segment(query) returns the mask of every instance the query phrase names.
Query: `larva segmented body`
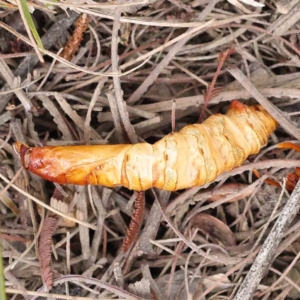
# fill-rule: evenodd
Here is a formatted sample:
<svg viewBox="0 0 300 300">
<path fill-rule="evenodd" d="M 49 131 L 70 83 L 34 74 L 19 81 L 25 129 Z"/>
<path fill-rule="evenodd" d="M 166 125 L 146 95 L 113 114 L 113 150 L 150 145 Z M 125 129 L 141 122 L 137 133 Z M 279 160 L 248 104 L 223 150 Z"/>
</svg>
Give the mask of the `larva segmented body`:
<svg viewBox="0 0 300 300">
<path fill-rule="evenodd" d="M 177 133 L 169 134 L 154 144 L 142 143 L 131 145 L 121 144 L 117 145 L 50 146 L 30 148 L 17 142 L 15 148 L 19 154 L 25 168 L 45 179 L 63 184 L 69 184 L 86 185 L 90 184 L 111 187 L 121 185 L 130 189 L 140 191 L 154 187 L 166 190 L 173 191 L 201 185 L 212 181 L 221 173 L 232 169 L 242 164 L 249 155 L 257 153 L 266 144 L 271 133 L 276 129 L 277 123 L 269 113 L 261 105 L 246 106 L 236 100 L 231 103 L 227 115 L 217 114 L 211 116 L 201 124 L 188 125 Z"/>
</svg>

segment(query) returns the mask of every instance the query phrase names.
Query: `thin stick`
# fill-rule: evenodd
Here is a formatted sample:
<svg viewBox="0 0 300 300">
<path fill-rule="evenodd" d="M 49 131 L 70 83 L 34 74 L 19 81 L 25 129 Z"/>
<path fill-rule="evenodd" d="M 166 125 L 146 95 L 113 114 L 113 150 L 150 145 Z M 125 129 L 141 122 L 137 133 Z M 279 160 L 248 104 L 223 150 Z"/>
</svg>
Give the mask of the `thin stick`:
<svg viewBox="0 0 300 300">
<path fill-rule="evenodd" d="M 135 132 L 134 128 L 130 122 L 127 109 L 126 104 L 123 99 L 123 92 L 121 86 L 120 77 L 113 75 L 113 80 L 116 102 L 122 123 L 124 127 L 126 134 L 132 144 L 138 143 L 138 139 Z M 119 63 L 118 48 L 118 43 L 119 39 L 118 36 L 118 32 L 120 28 L 120 21 L 121 11 L 118 7 L 115 10 L 115 16 L 113 26 L 112 36 L 111 51 L 111 55 L 112 65 L 111 63 L 112 72 L 115 74 L 119 73 L 119 66 L 118 61 Z"/>
<path fill-rule="evenodd" d="M 237 293 L 234 300 L 250 300 L 255 292 L 258 285 L 275 256 L 275 253 L 286 231 L 290 225 L 300 208 L 300 182 L 299 180 L 290 198 L 286 204 L 282 212 L 278 218 L 269 235 L 263 245 L 261 249 Z"/>
</svg>

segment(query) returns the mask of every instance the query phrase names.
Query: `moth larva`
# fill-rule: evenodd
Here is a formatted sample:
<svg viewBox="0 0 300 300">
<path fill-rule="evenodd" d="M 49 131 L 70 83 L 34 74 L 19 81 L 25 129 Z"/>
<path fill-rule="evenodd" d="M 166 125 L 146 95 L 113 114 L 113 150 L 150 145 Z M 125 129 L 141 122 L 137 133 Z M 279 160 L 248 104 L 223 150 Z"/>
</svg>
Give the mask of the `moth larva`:
<svg viewBox="0 0 300 300">
<path fill-rule="evenodd" d="M 93 185 L 101 185 L 112 187 L 121 185 L 133 190 L 140 191 L 154 187 L 166 190 L 173 191 L 201 185 L 212 181 L 221 173 L 232 169 L 242 164 L 249 155 L 257 153 L 266 144 L 271 133 L 276 129 L 277 123 L 269 113 L 260 105 L 247 106 L 234 99 L 226 115 L 216 114 L 211 116 L 201 124 L 188 125 L 178 132 L 170 134 L 152 145 L 148 143 L 109 145 L 55 146 L 35 147 L 31 148 L 18 142 L 14 145 L 25 168 L 45 179 L 62 184 Z"/>
</svg>

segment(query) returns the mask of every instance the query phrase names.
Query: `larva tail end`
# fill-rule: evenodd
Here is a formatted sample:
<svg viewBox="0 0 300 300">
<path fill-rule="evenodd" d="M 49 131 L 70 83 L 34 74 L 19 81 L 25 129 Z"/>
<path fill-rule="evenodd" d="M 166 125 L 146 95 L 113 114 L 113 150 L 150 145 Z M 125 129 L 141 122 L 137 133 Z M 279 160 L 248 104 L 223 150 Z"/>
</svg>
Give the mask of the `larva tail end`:
<svg viewBox="0 0 300 300">
<path fill-rule="evenodd" d="M 29 163 L 29 157 L 32 150 L 29 146 L 26 145 L 21 143 L 22 142 L 17 141 L 13 146 L 14 150 L 17 154 L 21 160 L 22 164 L 24 168 L 28 169 Z"/>
<path fill-rule="evenodd" d="M 234 110 L 240 112 L 244 112 L 246 110 L 246 106 L 244 104 L 237 100 L 234 100 L 230 103 L 229 110 Z"/>
</svg>

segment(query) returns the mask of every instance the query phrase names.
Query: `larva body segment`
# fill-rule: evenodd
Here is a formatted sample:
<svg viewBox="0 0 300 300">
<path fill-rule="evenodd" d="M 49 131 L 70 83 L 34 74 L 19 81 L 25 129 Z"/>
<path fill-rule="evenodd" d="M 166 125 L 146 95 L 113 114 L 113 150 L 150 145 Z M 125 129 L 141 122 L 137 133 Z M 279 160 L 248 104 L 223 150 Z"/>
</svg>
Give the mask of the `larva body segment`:
<svg viewBox="0 0 300 300">
<path fill-rule="evenodd" d="M 232 169 L 242 164 L 249 155 L 255 154 L 267 143 L 269 135 L 276 129 L 277 123 L 260 105 L 247 106 L 235 100 L 231 103 L 230 108 L 226 115 L 217 114 L 210 117 L 201 124 L 188 125 L 179 132 L 170 134 L 154 144 L 142 143 L 131 145 L 102 145 L 42 147 L 36 147 L 32 148 L 17 142 L 15 148 L 21 157 L 22 163 L 25 168 L 47 180 L 57 182 L 61 184 L 94 185 L 100 184 L 110 187 L 121 185 L 130 189 L 140 191 L 154 187 L 171 191 L 202 185 L 212 181 L 221 173 Z"/>
</svg>

